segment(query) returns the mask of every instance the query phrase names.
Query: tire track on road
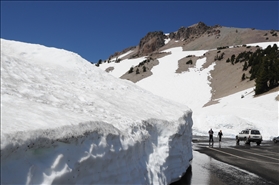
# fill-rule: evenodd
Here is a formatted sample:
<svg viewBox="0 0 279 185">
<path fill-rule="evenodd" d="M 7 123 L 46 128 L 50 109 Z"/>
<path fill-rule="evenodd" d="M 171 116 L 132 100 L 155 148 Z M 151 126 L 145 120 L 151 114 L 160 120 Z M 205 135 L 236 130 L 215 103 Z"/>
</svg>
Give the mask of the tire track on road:
<svg viewBox="0 0 279 185">
<path fill-rule="evenodd" d="M 279 159 L 271 157 L 258 154 L 246 151 L 234 148 L 231 147 L 230 149 L 237 150 L 242 152 L 247 153 L 254 155 L 256 155 L 267 158 L 275 160 L 278 160 L 279 162 Z M 258 151 L 259 151 L 259 150 L 258 149 Z"/>
<path fill-rule="evenodd" d="M 250 159 L 243 157 L 235 155 L 230 153 L 215 149 L 216 148 L 207 147 L 207 148 L 221 153 L 232 156 L 238 158 L 245 160 L 257 162 L 261 163 L 270 164 L 278 164 L 279 166 L 279 162 L 270 162 L 262 161 L 251 159 Z"/>
</svg>

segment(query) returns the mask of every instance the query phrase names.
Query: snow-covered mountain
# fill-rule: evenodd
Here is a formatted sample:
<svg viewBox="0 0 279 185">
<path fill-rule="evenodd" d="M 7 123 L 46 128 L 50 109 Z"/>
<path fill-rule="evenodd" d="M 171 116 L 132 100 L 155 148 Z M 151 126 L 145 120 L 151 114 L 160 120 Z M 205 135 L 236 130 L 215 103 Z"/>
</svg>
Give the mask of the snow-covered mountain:
<svg viewBox="0 0 279 185">
<path fill-rule="evenodd" d="M 192 112 L 187 105 L 163 98 L 143 89 L 138 85 L 126 80 L 119 79 L 98 68 L 74 53 L 60 49 L 46 47 L 39 45 L 1 39 L 1 183 L 6 184 L 168 184 L 176 180 L 186 171 L 192 158 Z"/>
<path fill-rule="evenodd" d="M 254 51 L 258 48 L 264 49 L 270 45 L 279 44 L 277 36 L 272 39 L 278 41 L 250 43 L 220 47 L 203 50 L 186 50 L 187 44 L 181 44 L 185 41 L 180 40 L 170 39 L 169 34 L 165 34 L 165 45 L 157 50 L 139 57 L 133 57 L 132 53 L 139 53 L 139 46 L 133 48 L 105 61 L 97 66 L 116 77 L 132 81 L 139 86 L 157 95 L 189 106 L 193 111 L 193 135 L 207 135 L 210 128 L 214 130 L 216 134 L 219 130 L 223 131 L 225 137 L 229 137 L 234 138 L 243 129 L 255 128 L 260 130 L 265 140 L 271 139 L 279 134 L 278 109 L 279 89 L 278 87 L 269 92 L 259 96 L 254 96 L 255 81 L 245 80 L 241 80 L 243 63 L 237 63 L 233 65 L 225 61 L 234 54 L 237 55 L 242 52 Z M 218 33 L 220 38 L 234 38 L 230 35 L 232 29 L 224 28 L 220 28 Z M 200 35 L 197 39 L 192 41 L 188 41 L 190 45 L 195 46 L 207 37 L 204 35 Z M 144 39 L 146 43 L 150 43 L 155 38 L 163 33 L 157 33 L 151 37 L 149 33 Z M 210 38 L 209 41 L 215 44 L 219 38 Z M 224 53 L 223 59 L 217 60 L 215 59 Z M 246 32 L 239 29 L 238 34 Z M 235 35 L 237 29 L 233 29 Z M 261 33 L 257 32 L 254 37 Z M 250 33 L 254 32 L 250 28 Z M 262 36 L 266 32 L 261 32 Z M 168 43 L 173 43 L 172 45 L 168 45 Z M 250 36 L 247 41 L 251 40 Z M 242 36 L 237 37 L 242 39 Z M 174 43 L 181 43 L 176 45 Z"/>
</svg>

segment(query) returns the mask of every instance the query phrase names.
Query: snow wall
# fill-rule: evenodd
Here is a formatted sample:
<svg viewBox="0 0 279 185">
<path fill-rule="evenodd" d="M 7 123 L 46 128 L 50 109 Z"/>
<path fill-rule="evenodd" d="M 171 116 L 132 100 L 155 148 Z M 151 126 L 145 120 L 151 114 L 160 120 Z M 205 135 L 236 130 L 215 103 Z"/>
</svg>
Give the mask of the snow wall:
<svg viewBox="0 0 279 185">
<path fill-rule="evenodd" d="M 66 126 L 51 130 L 39 130 L 28 133 L 20 132 L 4 136 L 4 144 L 7 140 L 12 141 L 1 149 L 2 184 L 7 184 L 168 184 L 178 179 L 191 163 L 192 155 L 191 138 L 192 140 L 191 129 L 192 123 L 191 112 L 189 111 L 175 123 L 162 120 L 154 119 L 144 120 L 141 124 L 135 125 L 128 131 L 131 133 L 123 133 L 112 125 L 104 122 L 93 122 L 81 123 L 75 126 Z M 169 131 L 174 129 L 178 131 L 175 133 Z"/>
<path fill-rule="evenodd" d="M 131 82 L 116 78 L 99 69 L 74 53 L 56 48 L 50 48 L 39 45 L 1 39 L 1 184 L 168 184 L 176 180 L 186 172 L 192 158 L 192 111 L 185 105 L 176 103 L 157 96 L 139 87 Z"/>
</svg>

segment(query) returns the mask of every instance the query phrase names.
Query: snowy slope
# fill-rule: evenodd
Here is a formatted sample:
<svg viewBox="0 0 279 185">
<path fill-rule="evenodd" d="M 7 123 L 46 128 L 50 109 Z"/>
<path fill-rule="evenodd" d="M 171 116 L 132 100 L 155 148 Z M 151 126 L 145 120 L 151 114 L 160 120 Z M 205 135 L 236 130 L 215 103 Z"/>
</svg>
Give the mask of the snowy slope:
<svg viewBox="0 0 279 185">
<path fill-rule="evenodd" d="M 187 105 L 193 110 L 193 135 L 207 135 L 209 129 L 212 128 L 215 132 L 216 135 L 220 129 L 223 131 L 224 137 L 229 137 L 233 138 L 242 130 L 248 128 L 255 128 L 261 131 L 264 139 L 270 139 L 279 135 L 278 108 L 278 103 L 275 99 L 278 94 L 278 92 L 271 93 L 257 98 L 253 98 L 254 93 L 252 89 L 247 89 L 241 92 L 220 99 L 218 104 L 215 104 L 207 107 L 203 107 L 211 98 L 211 89 L 209 79 L 211 79 L 210 71 L 214 70 L 215 62 L 206 68 L 202 65 L 207 61 L 206 57 L 197 60 L 196 65 L 189 69 L 189 71 L 181 73 L 175 73 L 176 69 L 178 69 L 178 60 L 189 55 L 203 56 L 208 50 L 187 51 L 183 51 L 181 47 L 177 47 L 162 51 L 165 52 L 171 52 L 171 54 L 158 59 L 160 64 L 155 66 L 151 69 L 152 75 L 137 82 L 136 84 L 143 88 L 148 90 L 157 95 Z M 119 77 L 125 73 L 132 66 L 136 66 L 135 59 L 127 59 L 118 64 L 113 64 L 115 69 L 109 73 L 117 77 Z M 247 46 L 259 46 L 265 49 L 268 45 L 279 44 L 278 42 L 264 42 L 262 43 L 255 43 L 247 44 Z M 103 63 L 100 67 L 104 70 L 112 64 Z M 246 95 L 242 100 L 241 95 Z M 119 75 L 119 71 L 123 71 L 123 73 Z"/>
<path fill-rule="evenodd" d="M 1 174 L 1 183 L 6 184 L 133 184 L 168 184 L 181 176 L 186 170 L 192 157 L 191 139 L 192 135 L 192 112 L 186 105 L 162 98 L 151 93 L 130 82 L 116 78 L 91 64 L 75 53 L 59 49 L 1 39 Z"/>
</svg>

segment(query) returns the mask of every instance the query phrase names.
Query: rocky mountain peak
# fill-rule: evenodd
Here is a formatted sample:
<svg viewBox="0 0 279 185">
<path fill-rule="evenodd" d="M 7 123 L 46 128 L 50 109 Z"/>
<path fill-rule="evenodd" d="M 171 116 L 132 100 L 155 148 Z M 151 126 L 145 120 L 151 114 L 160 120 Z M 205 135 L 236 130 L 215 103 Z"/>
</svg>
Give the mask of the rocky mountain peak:
<svg viewBox="0 0 279 185">
<path fill-rule="evenodd" d="M 210 29 L 212 28 L 209 26 L 208 26 L 202 22 L 200 22 L 198 23 L 193 25 L 186 28 L 184 27 L 178 28 L 180 29 L 176 32 L 174 32 L 170 33 L 170 39 L 181 40 L 186 40 L 192 37 L 196 37 L 201 35 Z"/>
<path fill-rule="evenodd" d="M 197 23 L 187 27 L 181 27 L 176 31 L 169 33 L 171 34 L 166 35 L 161 31 L 155 31 L 147 33 L 140 41 L 138 45 L 132 48 L 128 48 L 128 49 L 121 52 L 118 52 L 113 55 L 111 55 L 116 57 L 128 51 L 133 51 L 128 55 L 124 57 L 129 58 L 135 58 L 143 56 L 147 56 L 155 54 L 159 54 L 160 52 L 173 47 L 182 47 L 184 51 L 191 50 L 197 50 L 217 48 L 219 47 L 241 45 L 249 43 L 253 43 L 271 41 L 278 41 L 277 31 L 271 30 L 257 30 L 253 28 L 244 28 L 224 27 L 219 25 L 209 26 L 202 22 Z M 169 42 L 165 43 L 166 39 L 169 39 Z"/>
<path fill-rule="evenodd" d="M 170 35 L 166 36 L 162 31 L 158 31 L 150 32 L 140 40 L 138 51 L 136 55 L 134 56 L 142 56 L 147 55 L 157 50 L 165 45 L 165 39 L 170 38 L 170 39 L 179 40 L 185 40 L 198 37 L 205 33 L 207 31 L 213 28 L 209 26 L 202 22 L 198 22 L 198 23 L 188 27 L 187 28 L 183 27 L 179 28 L 179 30 L 175 32 L 170 33 Z"/>
<path fill-rule="evenodd" d="M 150 32 L 140 40 L 139 46 L 138 55 L 141 56 L 151 53 L 154 51 L 155 51 L 165 45 L 165 39 L 168 37 L 161 31 L 153 31 L 155 32 Z"/>
</svg>

